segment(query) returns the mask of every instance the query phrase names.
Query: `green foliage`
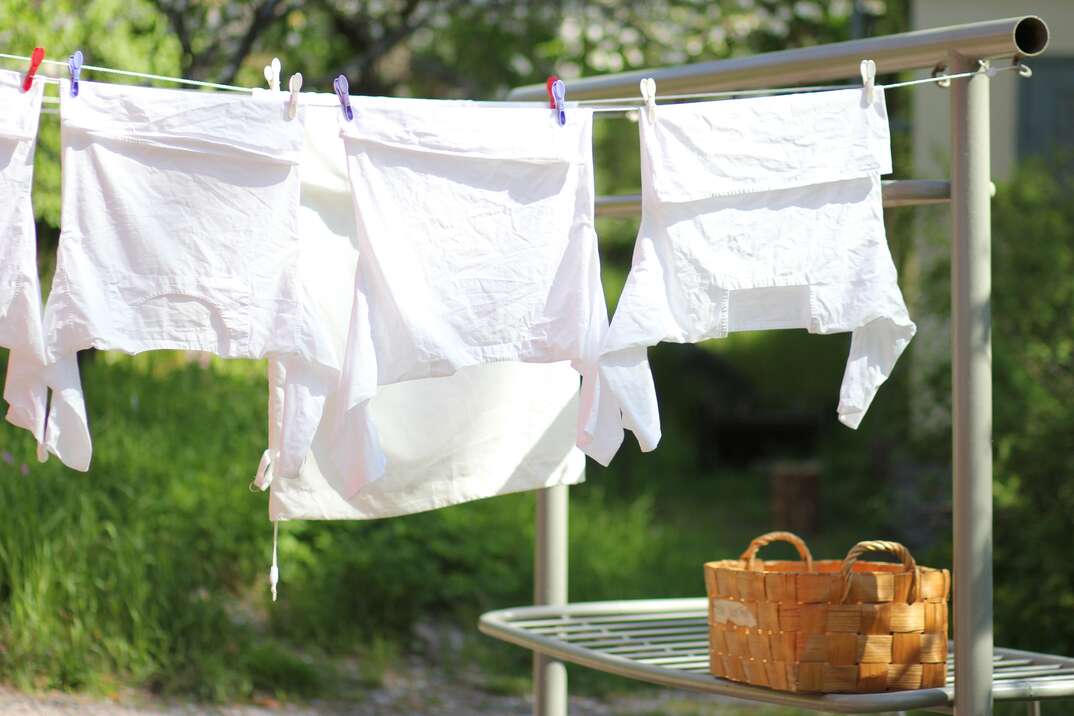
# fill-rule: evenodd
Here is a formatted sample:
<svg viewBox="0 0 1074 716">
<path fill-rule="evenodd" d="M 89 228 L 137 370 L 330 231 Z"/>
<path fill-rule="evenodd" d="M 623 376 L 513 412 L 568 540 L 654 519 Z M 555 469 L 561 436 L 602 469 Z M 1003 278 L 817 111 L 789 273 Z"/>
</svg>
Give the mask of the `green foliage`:
<svg viewBox="0 0 1074 716">
<path fill-rule="evenodd" d="M 1066 653 L 1074 652 L 1074 625 L 1068 617 L 1074 607 L 1074 566 L 1069 559 L 1068 542 L 1074 506 L 1074 258 L 1074 204 L 1069 200 L 1074 186 L 1074 162 L 1068 157 L 1051 163 L 1030 163 L 997 193 L 993 214 L 994 293 L 993 338 L 995 380 L 996 604 L 1000 637 L 1026 648 L 1048 649 Z"/>
<path fill-rule="evenodd" d="M 1074 605 L 1074 568 L 1067 556 L 1067 542 L 1074 506 L 1074 335 L 1074 205 L 1070 201 L 1074 163 L 1069 155 L 1027 162 L 997 192 L 992 208 L 993 296 L 992 304 L 995 533 L 995 610 L 998 641 L 1021 648 L 1070 654 L 1074 649 L 1074 628 L 1066 617 Z M 929 276 L 927 298 L 931 312 L 947 316 L 949 262 L 943 260 Z M 938 364 L 930 378 L 933 396 L 948 405 L 950 363 Z M 920 454 L 930 454 L 949 465 L 950 449 L 947 434 L 940 434 L 918 446 Z M 949 474 L 945 471 L 940 478 L 949 491 Z"/>
<path fill-rule="evenodd" d="M 336 676 L 330 662 L 305 658 L 296 654 L 296 650 L 291 646 L 269 640 L 262 640 L 251 645 L 241 656 L 242 663 L 248 669 L 249 677 L 254 688 L 281 698 L 294 697 L 310 698 L 324 695 L 326 690 L 332 688 Z"/>
</svg>

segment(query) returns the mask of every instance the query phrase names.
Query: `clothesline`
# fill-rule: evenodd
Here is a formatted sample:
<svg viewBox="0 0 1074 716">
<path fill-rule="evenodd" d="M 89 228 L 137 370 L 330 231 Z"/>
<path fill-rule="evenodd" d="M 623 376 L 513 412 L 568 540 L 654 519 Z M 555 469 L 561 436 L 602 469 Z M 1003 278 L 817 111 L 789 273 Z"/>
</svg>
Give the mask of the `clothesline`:
<svg viewBox="0 0 1074 716">
<path fill-rule="evenodd" d="M 83 65 L 82 70 L 99 72 L 124 76 L 156 80 L 224 90 L 249 93 L 251 89 L 229 85 L 153 74 L 136 72 L 91 65 Z M 0 53 L 0 58 L 29 62 L 31 58 L 27 56 L 23 56 L 4 53 Z M 56 60 L 43 59 L 41 63 L 67 68 L 67 62 Z M 57 82 L 56 78 L 44 77 L 45 82 Z"/>
<path fill-rule="evenodd" d="M 659 95 L 655 98 L 657 102 L 726 97 L 759 96 L 781 94 L 829 91 L 847 89 L 848 85 L 821 85 L 745 90 L 737 90 Z M 1017 70 L 1022 77 L 1030 77 L 1033 73 L 1028 66 L 1013 60 L 1010 65 L 997 68 L 989 66 L 985 69 L 953 74 L 937 74 L 930 77 L 876 86 L 886 89 L 892 89 L 931 83 L 944 83 L 954 79 L 959 79 L 974 76 L 985 70 L 991 77 L 1001 72 Z M 576 103 L 568 102 L 567 107 L 640 101 L 638 97 L 618 97 L 580 101 Z M 594 111 L 624 111 L 638 109 L 643 105 L 622 106 L 594 108 Z"/>
<path fill-rule="evenodd" d="M 848 85 L 815 85 L 806 86 L 656 95 L 655 102 L 661 102 L 726 97 L 757 96 L 796 93 L 828 91 L 845 89 Z M 1032 73 L 1031 68 L 1014 59 L 1009 66 L 996 68 L 983 61 L 980 70 L 948 75 L 940 73 L 931 77 L 888 84 L 879 86 L 885 89 L 892 89 L 931 83 L 943 84 L 955 79 L 971 77 L 983 71 L 992 76 L 1004 71 L 1017 70 L 1022 77 L 1029 77 Z M 143 73 L 91 65 L 83 65 L 82 70 L 112 74 L 251 94 L 252 88 L 147 73 Z M 576 101 L 567 101 L 566 108 L 594 106 L 592 111 L 615 113 L 639 109 L 643 104 L 626 104 L 641 101 L 641 97 L 632 96 Z M 0 53 L 0 58 L 28 62 L 31 57 L 4 53 Z M 41 63 L 55 66 L 68 67 L 65 61 L 44 59 Z M 57 78 L 42 76 L 42 80 L 49 83 L 59 83 Z M 59 102 L 53 98 L 45 98 L 46 103 L 54 104 Z M 621 106 L 601 106 L 608 104 Z M 330 109 L 335 108 L 321 105 Z"/>
</svg>

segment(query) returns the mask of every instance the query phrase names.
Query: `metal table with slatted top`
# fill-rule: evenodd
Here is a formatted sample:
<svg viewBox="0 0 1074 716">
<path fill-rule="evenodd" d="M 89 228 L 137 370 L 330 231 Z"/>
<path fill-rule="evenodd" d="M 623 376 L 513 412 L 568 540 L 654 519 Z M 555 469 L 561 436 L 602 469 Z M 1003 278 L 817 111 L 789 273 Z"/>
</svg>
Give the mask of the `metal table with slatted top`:
<svg viewBox="0 0 1074 716">
<path fill-rule="evenodd" d="M 870 694 L 843 694 L 819 695 L 788 693 L 728 681 L 710 675 L 706 598 L 577 603 L 559 606 L 531 606 L 493 611 L 482 616 L 479 629 L 486 634 L 555 659 L 654 684 L 830 713 L 871 713 L 918 709 L 949 711 L 954 699 L 953 659 L 949 659 L 947 686 L 940 688 Z M 1074 697 L 1074 659 L 1008 649 L 995 649 L 992 692 L 996 700 L 1036 701 Z"/>
</svg>

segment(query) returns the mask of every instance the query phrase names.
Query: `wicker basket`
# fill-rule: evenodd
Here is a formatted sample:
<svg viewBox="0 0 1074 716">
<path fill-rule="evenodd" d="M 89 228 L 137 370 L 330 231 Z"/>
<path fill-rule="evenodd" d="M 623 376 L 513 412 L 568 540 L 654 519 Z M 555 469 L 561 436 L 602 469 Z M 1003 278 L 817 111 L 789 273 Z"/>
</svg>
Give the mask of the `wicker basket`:
<svg viewBox="0 0 1074 716">
<path fill-rule="evenodd" d="M 787 691 L 834 693 L 879 692 L 944 686 L 946 677 L 949 571 L 917 566 L 909 551 L 897 542 L 863 541 L 850 550 L 844 560 L 814 561 L 804 541 L 789 532 L 774 532 L 756 538 L 738 560 L 711 561 L 704 566 L 709 603 L 710 669 L 714 676 Z M 760 561 L 756 555 L 760 548 L 774 541 L 788 541 L 797 548 L 802 561 Z M 902 564 L 857 561 L 867 552 L 887 552 L 899 557 Z"/>
</svg>

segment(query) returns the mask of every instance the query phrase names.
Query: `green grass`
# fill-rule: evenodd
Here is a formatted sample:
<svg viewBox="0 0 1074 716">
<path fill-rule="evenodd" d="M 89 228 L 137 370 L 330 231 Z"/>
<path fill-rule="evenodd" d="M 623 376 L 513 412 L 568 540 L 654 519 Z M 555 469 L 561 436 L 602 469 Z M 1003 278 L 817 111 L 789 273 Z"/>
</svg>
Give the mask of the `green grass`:
<svg viewBox="0 0 1074 716">
<path fill-rule="evenodd" d="M 266 586 L 271 534 L 264 497 L 247 489 L 263 445 L 266 404 L 262 365 L 213 360 L 203 367 L 179 354 L 159 353 L 134 357 L 100 354 L 82 368 L 96 450 L 92 469 L 87 475 L 63 468 L 56 459 L 37 465 L 30 438 L 8 425 L 0 427 L 0 503 L 0 678 L 24 688 L 84 690 L 107 694 L 128 685 L 219 702 L 264 693 L 300 698 L 333 691 L 331 660 L 356 657 L 364 686 L 375 686 L 394 660 L 409 652 L 411 627 L 419 620 L 454 622 L 470 637 L 462 662 L 481 664 L 495 682 L 517 682 L 529 672 L 526 652 L 474 635 L 475 618 L 486 609 L 530 602 L 532 585 L 533 495 L 513 495 L 399 519 L 359 523 L 289 523 L 281 529 L 281 601 L 271 606 Z M 735 552 L 756 529 L 756 494 L 729 501 L 725 479 L 698 478 L 693 511 L 683 516 L 679 496 L 661 489 L 660 472 L 683 469 L 671 436 L 668 449 L 645 463 L 655 473 L 639 487 L 611 470 L 591 469 L 590 483 L 571 491 L 571 596 L 575 600 L 702 595 L 701 561 Z"/>
<path fill-rule="evenodd" d="M 54 458 L 42 466 L 33 461 L 30 440 L 7 425 L 0 432 L 0 449 L 16 458 L 11 465 L 0 465 L 0 501 L 5 507 L 0 525 L 0 672 L 19 686 L 107 691 L 115 684 L 134 684 L 212 699 L 250 692 L 252 670 L 241 664 L 252 634 L 242 601 L 265 557 L 264 501 L 246 491 L 251 461 L 257 454 L 265 406 L 260 378 L 254 373 L 183 365 L 173 356 L 165 355 L 118 361 L 97 360 L 85 368 L 85 383 L 95 442 L 94 468 L 86 475 L 65 469 Z"/>
</svg>

